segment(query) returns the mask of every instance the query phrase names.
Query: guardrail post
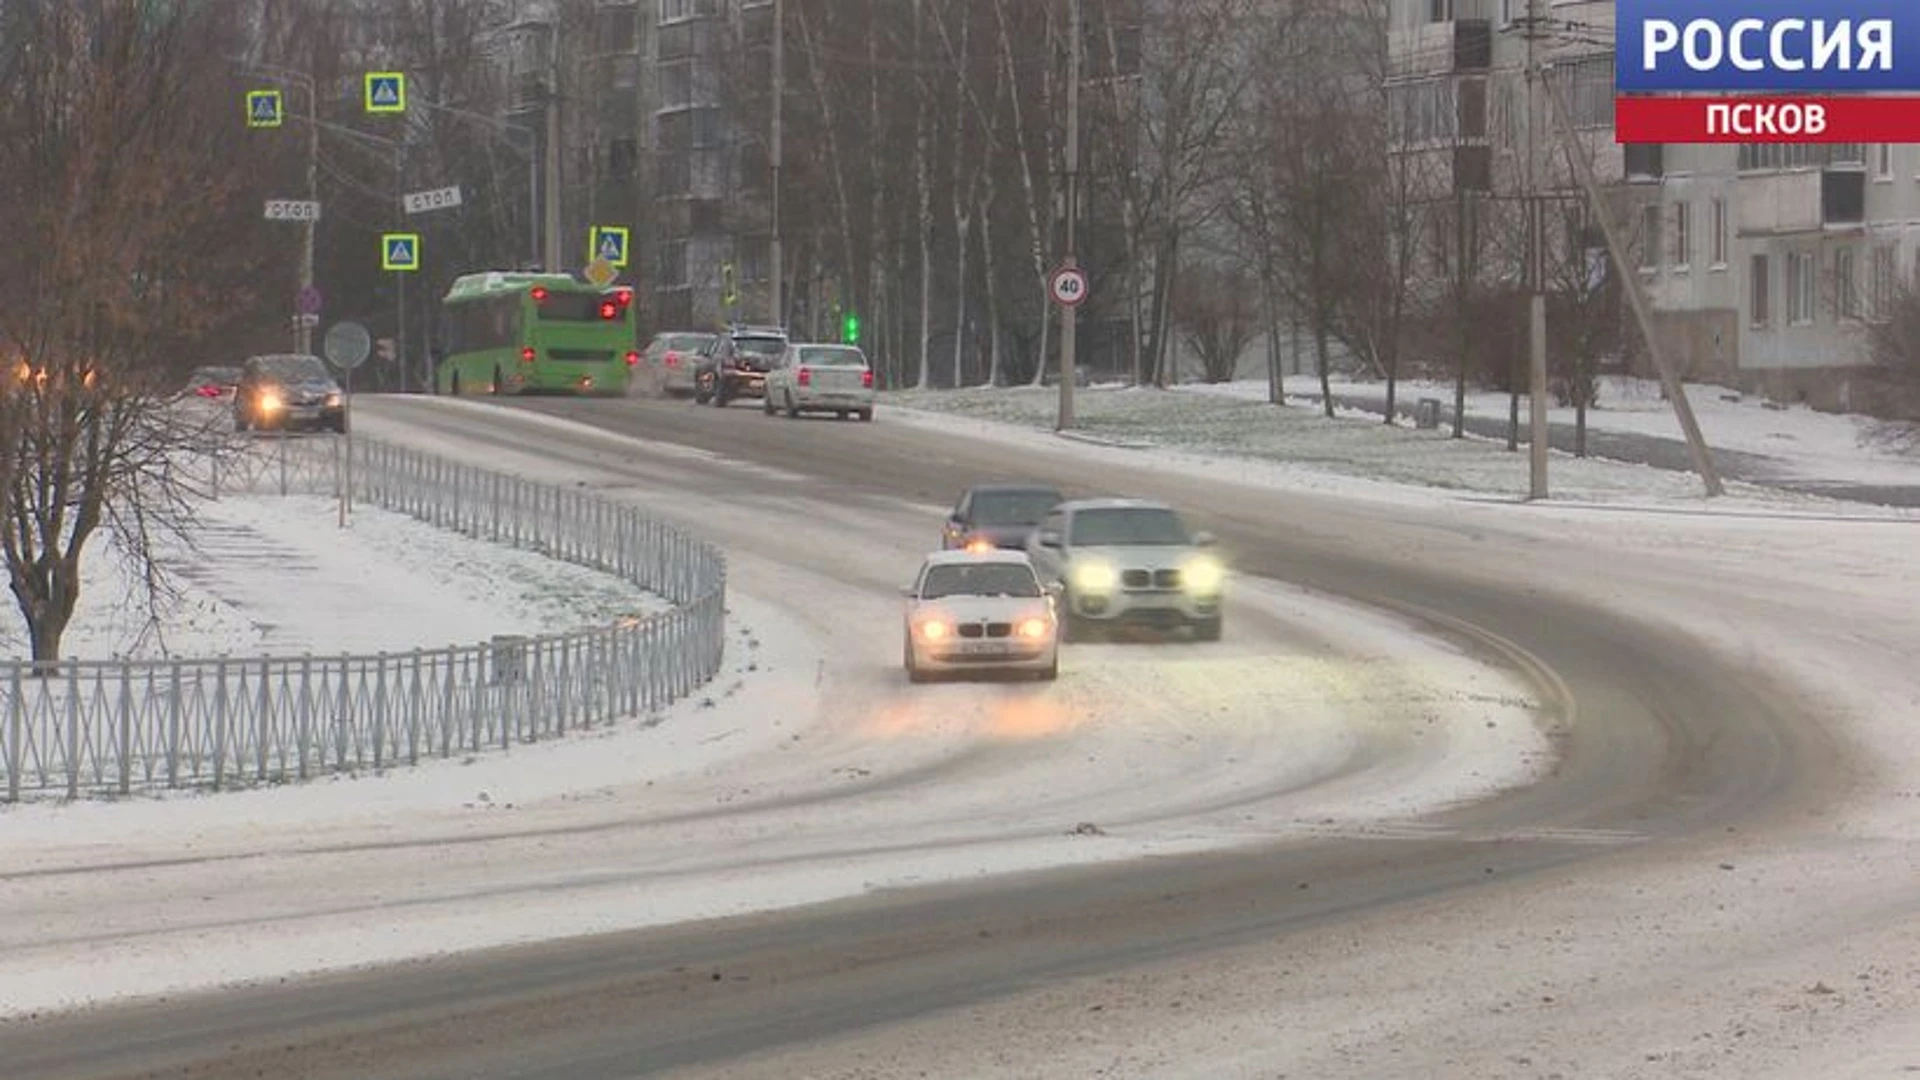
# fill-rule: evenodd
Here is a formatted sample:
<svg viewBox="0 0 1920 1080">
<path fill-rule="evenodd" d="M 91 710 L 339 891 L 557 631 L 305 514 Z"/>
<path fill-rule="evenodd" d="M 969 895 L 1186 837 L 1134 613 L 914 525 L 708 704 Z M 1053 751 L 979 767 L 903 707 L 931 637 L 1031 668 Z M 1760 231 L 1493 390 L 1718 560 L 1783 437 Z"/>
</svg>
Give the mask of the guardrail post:
<svg viewBox="0 0 1920 1080">
<path fill-rule="evenodd" d="M 310 653 L 301 659 L 299 703 L 296 713 L 297 765 L 299 778 L 305 781 L 310 775 L 310 743 L 312 735 L 312 659 Z"/>
<path fill-rule="evenodd" d="M 226 702 L 227 698 L 226 673 L 226 662 L 224 658 L 215 662 L 216 684 L 213 714 L 214 732 L 214 790 L 221 790 L 224 781 L 227 746 Z"/>
<path fill-rule="evenodd" d="M 384 751 L 388 728 L 388 706 L 386 686 L 387 682 L 388 653 L 381 652 L 377 655 L 374 694 L 375 699 L 373 737 L 373 768 L 377 771 L 383 768 L 385 759 Z"/>
<path fill-rule="evenodd" d="M 263 659 L 260 664 L 261 685 L 258 697 L 258 744 L 256 753 L 257 771 L 256 782 L 264 783 L 268 777 L 273 725 L 272 664 L 270 660 Z"/>
<path fill-rule="evenodd" d="M 18 802 L 21 788 L 21 773 L 24 766 L 24 737 L 25 715 L 21 664 L 10 664 L 9 677 L 9 688 L 10 692 L 6 757 L 8 775 L 7 798 L 8 803 Z"/>
<path fill-rule="evenodd" d="M 133 748 L 133 698 L 131 686 L 133 675 L 132 667 L 124 662 L 119 665 L 119 711 L 120 715 L 119 734 L 121 752 L 119 764 L 119 794 L 125 796 L 131 793 L 132 766 L 134 757 Z"/>
<path fill-rule="evenodd" d="M 420 727 L 424 705 L 424 691 L 422 685 L 422 652 L 416 648 L 411 654 L 411 678 L 409 718 L 409 765 L 417 765 L 419 760 Z"/>
<path fill-rule="evenodd" d="M 78 663 L 70 660 L 67 666 L 68 678 L 68 726 L 67 739 L 68 799 L 77 799 L 79 792 L 79 778 L 81 770 L 80 753 L 80 723 L 81 717 Z"/>
</svg>

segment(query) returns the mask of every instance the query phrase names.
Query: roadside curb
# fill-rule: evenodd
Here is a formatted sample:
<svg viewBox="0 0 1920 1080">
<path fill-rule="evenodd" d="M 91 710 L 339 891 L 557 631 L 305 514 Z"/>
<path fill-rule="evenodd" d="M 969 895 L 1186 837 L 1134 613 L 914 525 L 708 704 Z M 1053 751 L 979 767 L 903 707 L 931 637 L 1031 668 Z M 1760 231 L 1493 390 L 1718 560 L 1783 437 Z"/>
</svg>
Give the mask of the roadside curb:
<svg viewBox="0 0 1920 1080">
<path fill-rule="evenodd" d="M 1116 439 L 1107 437 L 1090 435 L 1072 431 L 1054 431 L 1054 435 L 1059 438 L 1084 444 L 1114 449 L 1135 450 L 1146 450 L 1153 449 L 1153 444 L 1145 442 Z"/>
</svg>

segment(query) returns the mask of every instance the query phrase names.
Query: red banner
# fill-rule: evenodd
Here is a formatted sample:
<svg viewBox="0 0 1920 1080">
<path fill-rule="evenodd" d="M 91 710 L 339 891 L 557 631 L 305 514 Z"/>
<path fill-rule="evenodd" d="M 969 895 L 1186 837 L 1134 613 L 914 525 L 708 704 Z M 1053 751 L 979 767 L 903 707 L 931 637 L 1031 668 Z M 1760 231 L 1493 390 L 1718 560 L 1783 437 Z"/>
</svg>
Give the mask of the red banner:
<svg viewBox="0 0 1920 1080">
<path fill-rule="evenodd" d="M 1920 97 L 1845 95 L 1809 96 L 1755 96 L 1733 97 L 1671 97 L 1617 96 L 1614 120 L 1617 143 L 1891 143 L 1920 142 Z"/>
</svg>

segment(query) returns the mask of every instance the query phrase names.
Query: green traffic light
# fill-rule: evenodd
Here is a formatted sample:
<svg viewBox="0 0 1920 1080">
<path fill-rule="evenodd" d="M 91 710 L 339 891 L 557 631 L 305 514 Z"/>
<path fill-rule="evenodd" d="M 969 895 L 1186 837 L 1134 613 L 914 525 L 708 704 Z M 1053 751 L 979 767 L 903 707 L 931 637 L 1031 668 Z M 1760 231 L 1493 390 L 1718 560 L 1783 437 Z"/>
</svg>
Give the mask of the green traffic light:
<svg viewBox="0 0 1920 1080">
<path fill-rule="evenodd" d="M 843 325 L 843 335 L 844 343 L 851 344 L 857 344 L 859 336 L 859 321 L 856 315 L 849 314 L 845 317 Z"/>
</svg>

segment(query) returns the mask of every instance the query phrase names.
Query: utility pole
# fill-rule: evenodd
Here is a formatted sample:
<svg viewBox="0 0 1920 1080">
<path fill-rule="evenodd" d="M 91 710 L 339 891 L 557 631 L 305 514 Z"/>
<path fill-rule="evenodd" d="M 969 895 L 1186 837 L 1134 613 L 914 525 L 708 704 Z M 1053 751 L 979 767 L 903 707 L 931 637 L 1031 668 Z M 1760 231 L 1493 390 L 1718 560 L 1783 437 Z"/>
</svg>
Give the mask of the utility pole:
<svg viewBox="0 0 1920 1080">
<path fill-rule="evenodd" d="M 548 273 L 562 273 L 560 180 L 561 164 L 561 128 L 559 66 L 559 24 L 555 21 L 546 23 L 549 44 L 546 82 L 545 121 L 546 130 L 544 195 L 545 211 L 543 270 Z"/>
<path fill-rule="evenodd" d="M 1530 370 L 1529 388 L 1530 408 L 1530 500 L 1546 499 L 1549 495 L 1547 474 L 1549 441 L 1547 404 L 1546 275 L 1544 206 L 1540 174 L 1537 129 L 1540 118 L 1536 94 L 1542 77 L 1537 48 L 1543 25 L 1540 13 L 1540 0 L 1528 0 L 1526 35 L 1527 173 L 1528 258 L 1531 287 L 1529 320 Z"/>
<path fill-rule="evenodd" d="M 307 92 L 308 122 L 307 200 L 317 203 L 317 167 L 319 136 L 316 87 L 311 79 L 307 77 L 304 88 Z M 317 221 L 310 217 L 303 224 L 302 251 L 300 278 L 300 294 L 304 296 L 314 285 L 316 234 Z M 295 352 L 303 355 L 312 353 L 312 329 L 305 314 L 301 313 L 298 319 L 295 337 Z"/>
<path fill-rule="evenodd" d="M 770 178 L 771 226 L 769 257 L 771 264 L 770 306 L 773 325 L 784 327 L 783 285 L 784 265 L 781 212 L 781 178 L 783 162 L 782 124 L 785 83 L 784 60 L 784 0 L 774 0 L 772 14 L 773 22 L 773 81 L 770 142 L 771 174 Z"/>
<path fill-rule="evenodd" d="M 399 373 L 399 391 L 403 394 L 408 392 L 409 361 L 407 348 L 406 289 L 407 272 L 394 273 L 396 282 L 397 323 L 394 360 Z M 393 147 L 394 191 L 394 207 L 397 229 L 404 229 L 405 218 L 402 203 L 405 189 L 404 176 L 404 143 L 396 142 Z"/>
<path fill-rule="evenodd" d="M 1557 86 L 1548 85 L 1548 98 L 1555 124 L 1554 132 L 1588 200 L 1632 310 L 1684 434 L 1693 464 L 1710 498 L 1724 494 L 1724 487 L 1685 393 L 1684 385 L 1654 325 L 1651 303 L 1640 278 L 1629 261 L 1629 254 L 1603 197 L 1590 158 L 1578 141 Z"/>
<path fill-rule="evenodd" d="M 1063 266 L 1077 268 L 1076 236 L 1079 154 L 1079 95 L 1081 72 L 1082 0 L 1069 0 L 1067 112 L 1064 171 L 1065 250 Z M 1060 364 L 1059 397 L 1056 430 L 1069 430 L 1075 426 L 1074 406 L 1077 304 L 1060 304 Z"/>
</svg>

